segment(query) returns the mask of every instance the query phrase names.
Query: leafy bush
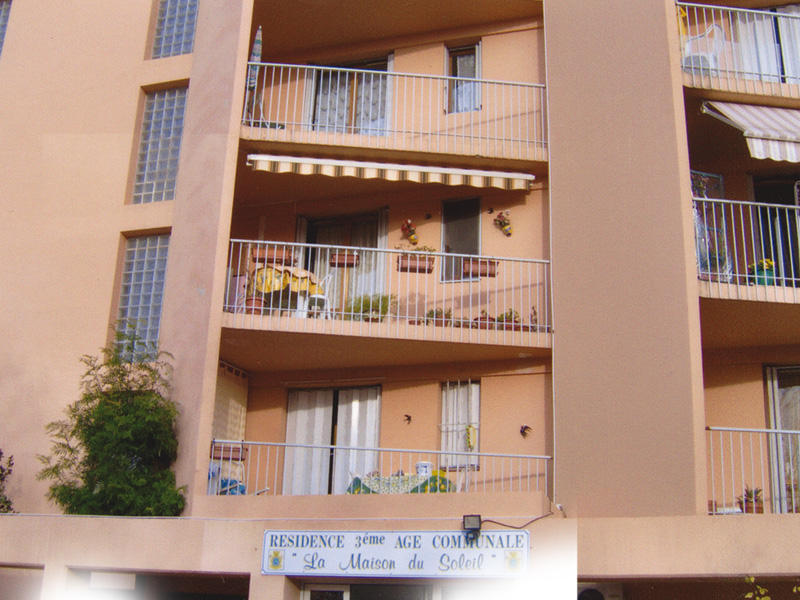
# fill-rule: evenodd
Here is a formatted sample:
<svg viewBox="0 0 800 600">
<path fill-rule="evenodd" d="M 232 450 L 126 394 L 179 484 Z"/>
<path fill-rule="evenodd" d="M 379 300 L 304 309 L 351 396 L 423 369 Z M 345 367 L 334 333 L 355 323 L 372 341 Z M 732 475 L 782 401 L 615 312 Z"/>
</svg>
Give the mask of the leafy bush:
<svg viewBox="0 0 800 600">
<path fill-rule="evenodd" d="M 185 505 L 184 489 L 176 487 L 174 473 L 169 469 L 177 457 L 176 406 L 168 396 L 171 367 L 164 352 L 151 359 L 135 352 L 138 342 L 134 335 L 119 334 L 116 342 L 102 349 L 102 357 L 85 355 L 80 360 L 87 368 L 81 380 L 81 398 L 66 408 L 66 419 L 49 423 L 46 428 L 52 440 L 51 455 L 38 456 L 44 467 L 37 475 L 38 479 L 52 480 L 47 496 L 68 513 L 144 516 L 173 516 L 181 513 Z"/>
<path fill-rule="evenodd" d="M 0 513 L 9 513 L 14 512 L 12 502 L 7 496 L 5 492 L 5 481 L 12 474 L 14 463 L 13 456 L 9 456 L 3 465 L 3 450 L 0 450 Z"/>
</svg>

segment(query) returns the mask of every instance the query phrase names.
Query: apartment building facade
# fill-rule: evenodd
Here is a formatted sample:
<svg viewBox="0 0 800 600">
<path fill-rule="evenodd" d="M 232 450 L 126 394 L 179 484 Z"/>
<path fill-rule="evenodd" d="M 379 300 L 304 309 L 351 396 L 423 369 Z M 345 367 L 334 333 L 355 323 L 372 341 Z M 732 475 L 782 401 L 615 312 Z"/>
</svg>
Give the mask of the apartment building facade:
<svg viewBox="0 0 800 600">
<path fill-rule="evenodd" d="M 629 599 L 739 593 L 748 574 L 776 591 L 790 588 L 800 567 L 790 551 L 798 526 L 796 409 L 800 355 L 795 120 L 800 103 L 794 67 L 800 11 L 754 0 L 703 5 L 661 0 L 591 4 L 574 0 L 406 3 L 146 0 L 121 4 L 0 0 L 0 121 L 6 302 L 0 447 L 17 461 L 7 488 L 20 514 L 1 517 L 0 580 L 13 597 L 274 598 L 452 598 L 549 593 L 568 598 L 586 588 Z M 187 510 L 177 519 L 61 517 L 34 476 L 49 445 L 44 427 L 77 397 L 82 356 L 106 344 L 120 321 L 133 324 L 143 341 L 174 355 L 173 396 L 180 408 L 177 481 L 186 486 Z"/>
</svg>

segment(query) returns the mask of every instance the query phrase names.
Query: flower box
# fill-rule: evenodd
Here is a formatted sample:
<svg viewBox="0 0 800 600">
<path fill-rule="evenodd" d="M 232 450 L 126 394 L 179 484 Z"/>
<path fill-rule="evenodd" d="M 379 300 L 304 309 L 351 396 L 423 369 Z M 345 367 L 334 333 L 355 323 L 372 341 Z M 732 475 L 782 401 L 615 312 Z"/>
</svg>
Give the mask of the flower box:
<svg viewBox="0 0 800 600">
<path fill-rule="evenodd" d="M 349 251 L 337 250 L 332 252 L 329 259 L 329 266 L 339 268 L 347 267 L 352 268 L 358 266 L 360 261 L 359 254 L 355 251 Z"/>
<path fill-rule="evenodd" d="M 253 260 L 256 262 L 262 262 L 268 264 L 289 265 L 294 263 L 294 255 L 293 248 L 289 247 L 257 247 L 253 249 Z"/>
<path fill-rule="evenodd" d="M 464 277 L 496 277 L 497 260 L 464 258 L 462 265 L 462 273 Z"/>
<path fill-rule="evenodd" d="M 423 273 L 432 273 L 434 266 L 435 256 L 421 254 L 402 254 L 398 256 L 397 269 L 400 272 Z"/>
<path fill-rule="evenodd" d="M 211 458 L 214 460 L 220 460 L 241 461 L 247 458 L 248 448 L 240 444 L 233 445 L 227 444 L 212 444 L 211 453 Z"/>
</svg>

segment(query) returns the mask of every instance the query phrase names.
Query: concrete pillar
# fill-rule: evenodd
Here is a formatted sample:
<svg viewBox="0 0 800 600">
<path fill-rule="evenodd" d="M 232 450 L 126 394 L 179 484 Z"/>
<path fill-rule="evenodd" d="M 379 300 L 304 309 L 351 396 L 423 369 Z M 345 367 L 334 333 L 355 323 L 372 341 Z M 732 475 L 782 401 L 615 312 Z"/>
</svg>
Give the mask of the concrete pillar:
<svg viewBox="0 0 800 600">
<path fill-rule="evenodd" d="M 673 0 L 615 0 L 609 3 L 580 0 L 545 0 L 545 20 L 550 130 L 550 169 L 554 316 L 556 333 L 553 356 L 556 472 L 556 502 L 563 504 L 569 516 L 619 516 L 691 514 L 704 510 L 706 485 L 700 333 L 688 160 L 675 7 Z"/>
</svg>

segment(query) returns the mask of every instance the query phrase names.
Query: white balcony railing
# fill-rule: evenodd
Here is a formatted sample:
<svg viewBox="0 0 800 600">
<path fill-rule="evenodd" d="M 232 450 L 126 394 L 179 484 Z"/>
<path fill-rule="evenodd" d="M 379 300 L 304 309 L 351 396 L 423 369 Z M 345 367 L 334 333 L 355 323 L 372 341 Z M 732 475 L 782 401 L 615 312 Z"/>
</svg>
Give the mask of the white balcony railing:
<svg viewBox="0 0 800 600">
<path fill-rule="evenodd" d="M 795 303 L 800 301 L 800 244 L 798 240 L 798 225 L 800 217 L 800 207 L 774 204 L 751 203 L 728 200 L 694 198 L 694 213 L 698 277 L 705 282 L 708 296 L 719 298 L 765 300 Z"/>
<path fill-rule="evenodd" d="M 681 34 L 682 66 L 693 87 L 709 88 L 746 93 L 799 98 L 800 94 L 800 5 L 785 6 L 770 10 L 737 9 L 684 2 L 677 2 L 678 24 Z"/>
<path fill-rule="evenodd" d="M 709 513 L 714 514 L 745 513 L 800 513 L 800 431 L 767 429 L 707 427 L 707 434 L 709 490 Z M 753 493 L 747 490 L 758 490 Z"/>
<path fill-rule="evenodd" d="M 242 135 L 249 138 L 284 142 L 350 146 L 542 161 L 547 160 L 547 144 L 544 85 L 368 70 L 269 63 L 249 63 L 246 94 L 242 122 L 246 128 Z"/>
<path fill-rule="evenodd" d="M 549 456 L 523 455 L 477 452 L 451 452 L 422 450 L 214 440 L 212 444 L 208 482 L 208 495 L 272 495 L 383 494 L 411 494 L 533 492 L 547 493 L 551 460 Z"/>
<path fill-rule="evenodd" d="M 311 244 L 231 240 L 228 266 L 229 278 L 224 308 L 233 327 L 460 342 L 531 346 L 550 346 L 549 261 L 541 260 Z"/>
</svg>

